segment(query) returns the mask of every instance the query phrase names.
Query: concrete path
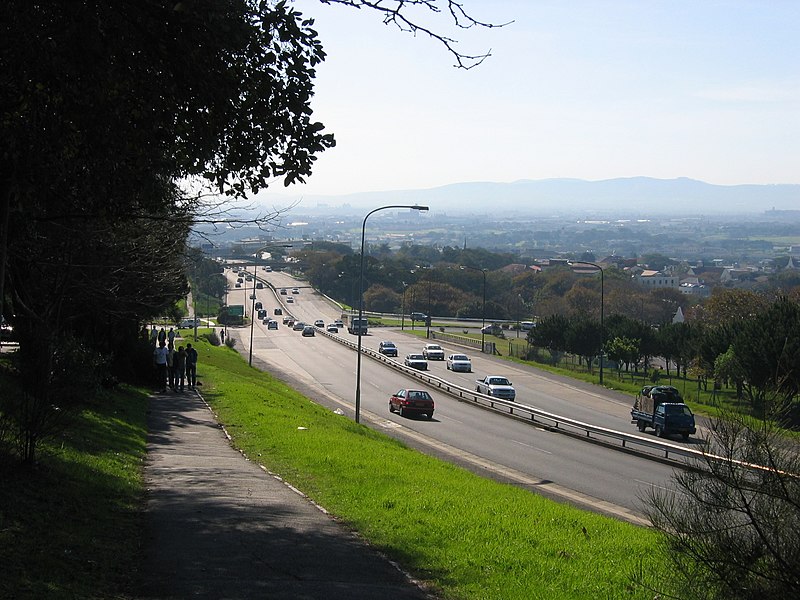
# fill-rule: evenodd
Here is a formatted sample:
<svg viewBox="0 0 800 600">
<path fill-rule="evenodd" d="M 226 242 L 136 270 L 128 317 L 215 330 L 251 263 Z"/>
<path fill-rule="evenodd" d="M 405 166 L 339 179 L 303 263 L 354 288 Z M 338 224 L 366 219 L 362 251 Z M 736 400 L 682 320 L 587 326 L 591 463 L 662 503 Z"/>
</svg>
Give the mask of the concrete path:
<svg viewBox="0 0 800 600">
<path fill-rule="evenodd" d="M 149 430 L 145 476 L 147 490 L 146 533 L 139 598 L 278 599 L 369 599 L 428 600 L 432 597 L 412 582 L 386 559 L 298 493 L 232 449 L 225 434 L 199 395 L 190 392 L 159 394 L 151 397 L 148 424 Z"/>
</svg>

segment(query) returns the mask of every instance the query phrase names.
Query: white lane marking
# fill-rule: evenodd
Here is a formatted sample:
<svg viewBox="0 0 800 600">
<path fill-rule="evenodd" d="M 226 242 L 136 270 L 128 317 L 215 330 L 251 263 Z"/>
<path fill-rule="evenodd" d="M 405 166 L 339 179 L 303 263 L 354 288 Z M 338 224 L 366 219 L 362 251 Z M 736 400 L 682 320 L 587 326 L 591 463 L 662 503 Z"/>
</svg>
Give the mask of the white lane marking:
<svg viewBox="0 0 800 600">
<path fill-rule="evenodd" d="M 521 441 L 511 439 L 510 442 L 511 441 L 516 444 L 524 446 L 543 453 L 552 455 L 553 453 L 549 451 L 543 449 Z"/>
</svg>

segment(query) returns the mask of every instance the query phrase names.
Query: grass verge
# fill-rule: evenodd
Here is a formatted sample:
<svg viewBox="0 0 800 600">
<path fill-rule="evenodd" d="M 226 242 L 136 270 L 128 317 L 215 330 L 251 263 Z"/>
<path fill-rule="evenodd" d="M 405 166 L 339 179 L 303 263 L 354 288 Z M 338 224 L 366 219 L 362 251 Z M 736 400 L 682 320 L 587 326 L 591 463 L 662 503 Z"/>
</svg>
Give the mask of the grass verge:
<svg viewBox="0 0 800 600">
<path fill-rule="evenodd" d="M 65 433 L 41 446 L 38 464 L 32 468 L 5 465 L 1 470 L 0 501 L 0 598 L 62 598 L 120 598 L 120 590 L 127 590 L 136 571 L 141 531 L 140 509 L 142 500 L 141 464 L 145 454 L 147 395 L 134 389 L 121 388 L 113 392 L 105 392 L 91 405 L 73 416 Z M 3 391 L 14 393 L 4 381 Z"/>
<path fill-rule="evenodd" d="M 476 599 L 587 598 L 645 598 L 653 596 L 631 584 L 630 576 L 657 551 L 657 538 L 655 532 L 553 502 L 519 488 L 483 479 L 467 471 L 408 448 L 397 441 L 322 408 L 275 379 L 250 367 L 231 349 L 213 347 L 203 341 L 198 343 L 204 395 L 232 436 L 235 444 L 251 457 L 296 486 L 414 574 L 427 581 L 446 598 Z"/>
</svg>

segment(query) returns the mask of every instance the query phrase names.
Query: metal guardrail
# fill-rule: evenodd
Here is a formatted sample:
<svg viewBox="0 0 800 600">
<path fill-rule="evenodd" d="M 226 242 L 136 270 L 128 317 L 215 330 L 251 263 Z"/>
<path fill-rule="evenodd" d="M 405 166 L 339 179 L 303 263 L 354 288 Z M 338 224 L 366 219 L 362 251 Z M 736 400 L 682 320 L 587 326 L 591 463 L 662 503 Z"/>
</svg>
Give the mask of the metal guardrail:
<svg viewBox="0 0 800 600">
<path fill-rule="evenodd" d="M 477 406 L 498 412 L 554 430 L 568 432 L 573 434 L 580 433 L 583 437 L 609 444 L 614 440 L 623 448 L 638 446 L 663 452 L 664 458 L 675 456 L 698 460 L 723 459 L 703 452 L 668 442 L 643 437 L 638 435 L 625 433 L 565 417 L 514 401 L 498 399 L 452 383 L 429 373 L 405 366 L 400 360 L 387 357 L 374 350 L 362 347 L 362 353 L 400 372 L 413 377 L 460 400 L 469 402 Z M 321 333 L 342 344 L 357 350 L 357 345 L 341 336 L 318 328 Z"/>
</svg>

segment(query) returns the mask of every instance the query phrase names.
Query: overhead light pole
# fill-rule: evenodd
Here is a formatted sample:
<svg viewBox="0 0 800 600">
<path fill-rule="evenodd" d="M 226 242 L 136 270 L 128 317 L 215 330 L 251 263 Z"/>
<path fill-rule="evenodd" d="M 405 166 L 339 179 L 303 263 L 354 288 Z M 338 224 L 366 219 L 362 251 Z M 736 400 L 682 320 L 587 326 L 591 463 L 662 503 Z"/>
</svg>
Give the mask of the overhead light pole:
<svg viewBox="0 0 800 600">
<path fill-rule="evenodd" d="M 412 205 L 388 205 L 374 209 L 367 214 L 362 221 L 359 289 L 358 301 L 359 305 L 358 318 L 359 328 L 362 321 L 363 315 L 363 291 L 365 240 L 365 231 L 367 220 L 370 216 L 376 212 L 389 209 L 408 209 L 420 211 L 428 211 L 428 206 Z M 355 422 L 360 423 L 361 383 L 362 345 L 362 335 L 360 329 L 357 329 L 357 367 L 355 397 Z"/>
<path fill-rule="evenodd" d="M 483 297 L 482 310 L 481 343 L 481 351 L 483 354 L 485 347 L 485 327 L 486 291 L 486 275 L 487 269 L 473 267 L 466 265 L 461 265 L 460 268 L 478 271 L 482 273 L 483 277 L 483 284 L 482 293 Z"/>
<path fill-rule="evenodd" d="M 605 341 L 604 318 L 604 269 L 598 264 L 593 262 L 581 260 L 582 261 L 572 261 L 568 262 L 569 266 L 584 264 L 592 266 L 599 270 L 601 278 L 601 293 L 600 316 L 601 340 L 600 358 L 599 379 L 600 386 L 604 383 L 603 371 L 604 353 Z"/>
</svg>

